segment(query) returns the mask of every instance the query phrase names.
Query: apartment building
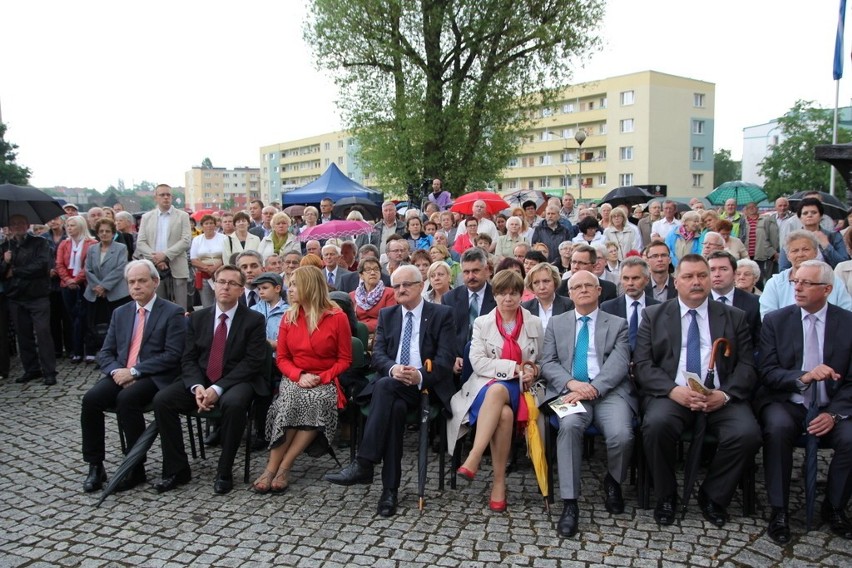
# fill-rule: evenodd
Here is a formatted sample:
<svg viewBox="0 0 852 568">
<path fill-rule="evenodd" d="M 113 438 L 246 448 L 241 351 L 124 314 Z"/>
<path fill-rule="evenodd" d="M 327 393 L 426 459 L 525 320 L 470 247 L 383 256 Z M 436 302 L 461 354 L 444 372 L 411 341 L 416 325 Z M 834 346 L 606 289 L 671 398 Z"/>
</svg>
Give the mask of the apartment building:
<svg viewBox="0 0 852 568">
<path fill-rule="evenodd" d="M 207 208 L 218 209 L 244 209 L 252 199 L 262 199 L 260 191 L 260 172 L 258 168 L 240 167 L 231 169 L 218 167 L 207 168 L 196 166 L 185 172 L 185 185 L 186 207 L 195 210 Z"/>
</svg>

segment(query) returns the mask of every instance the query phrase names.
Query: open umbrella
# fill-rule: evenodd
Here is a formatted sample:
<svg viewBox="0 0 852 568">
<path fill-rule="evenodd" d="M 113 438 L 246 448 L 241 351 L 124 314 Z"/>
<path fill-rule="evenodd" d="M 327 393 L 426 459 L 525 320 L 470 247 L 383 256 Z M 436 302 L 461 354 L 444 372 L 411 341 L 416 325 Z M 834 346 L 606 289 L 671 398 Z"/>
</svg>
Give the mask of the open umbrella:
<svg viewBox="0 0 852 568">
<path fill-rule="evenodd" d="M 283 209 L 283 212 L 292 218 L 293 217 L 298 217 L 302 216 L 305 208 L 305 206 L 301 205 L 292 205 Z"/>
<path fill-rule="evenodd" d="M 537 213 L 544 208 L 549 198 L 549 196 L 542 191 L 534 190 L 516 190 L 502 195 L 503 199 L 512 207 L 522 207 L 525 202 L 530 201 L 535 202 Z"/>
<path fill-rule="evenodd" d="M 192 213 L 191 218 L 197 222 L 199 222 L 203 216 L 215 213 L 215 209 L 200 209 Z"/>
<path fill-rule="evenodd" d="M 357 221 L 334 220 L 307 228 L 301 231 L 298 238 L 303 242 L 314 239 L 319 240 L 333 238 L 347 238 L 359 235 L 371 234 L 373 230 L 373 226 L 367 222 Z"/>
<path fill-rule="evenodd" d="M 128 450 L 123 461 L 115 471 L 106 487 L 104 489 L 95 507 L 99 507 L 108 496 L 114 492 L 123 479 L 135 469 L 143 460 L 158 434 L 158 428 L 156 421 L 152 421 L 141 435 L 134 445 Z"/>
<path fill-rule="evenodd" d="M 20 186 L 12 184 L 0 184 L 0 226 L 8 226 L 10 217 L 16 215 L 24 215 L 31 224 L 43 224 L 50 220 L 65 214 L 61 205 L 51 196 L 36 188 L 29 186 Z"/>
<path fill-rule="evenodd" d="M 486 209 L 489 214 L 494 214 L 510 207 L 510 205 L 498 194 L 486 191 L 478 191 L 465 194 L 457 198 L 450 209 L 452 211 L 467 215 L 473 214 L 473 204 L 480 199 L 486 203 Z"/>
<path fill-rule="evenodd" d="M 371 219 L 373 220 L 381 218 L 381 207 L 369 199 L 361 197 L 346 197 L 337 201 L 333 208 L 333 215 L 341 219 L 345 219 L 350 212 L 354 210 L 359 211 L 365 219 Z"/>
<path fill-rule="evenodd" d="M 682 519 L 685 517 L 689 501 L 701 461 L 701 456 L 706 428 L 706 417 L 703 412 L 698 412 L 693 427 L 693 436 L 686 460 L 683 492 Z M 716 354 L 720 345 L 725 344 L 724 357 L 730 357 L 731 345 L 729 340 L 725 338 L 718 338 L 712 343 L 710 359 L 704 383 L 704 388 L 713 390 L 714 386 L 715 371 L 714 370 Z"/>
<path fill-rule="evenodd" d="M 752 202 L 757 203 L 767 199 L 767 195 L 759 185 L 738 180 L 723 183 L 705 197 L 712 205 L 719 206 L 724 205 L 727 200 L 732 198 L 736 199 L 738 207 Z"/>
<path fill-rule="evenodd" d="M 646 203 L 655 197 L 645 189 L 635 186 L 617 187 L 604 195 L 600 203 L 608 203 L 614 207 L 624 204 L 631 206 Z"/>
<path fill-rule="evenodd" d="M 801 191 L 793 194 L 788 199 L 792 210 L 797 211 L 800 203 L 806 194 L 818 193 L 817 198 L 821 200 L 826 214 L 837 220 L 846 218 L 848 211 L 847 207 L 836 197 L 824 192 Z"/>
</svg>

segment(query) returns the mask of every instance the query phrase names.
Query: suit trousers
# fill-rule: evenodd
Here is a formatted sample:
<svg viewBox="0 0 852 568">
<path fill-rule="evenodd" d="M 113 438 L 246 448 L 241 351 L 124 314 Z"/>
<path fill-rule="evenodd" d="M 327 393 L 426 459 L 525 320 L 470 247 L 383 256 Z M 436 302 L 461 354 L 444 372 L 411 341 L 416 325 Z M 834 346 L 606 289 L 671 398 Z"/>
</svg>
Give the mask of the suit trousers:
<svg viewBox="0 0 852 568">
<path fill-rule="evenodd" d="M 403 450 L 403 441 L 406 425 L 406 415 L 420 404 L 420 394 L 416 386 L 409 386 L 391 377 L 382 377 L 376 381 L 373 387 L 370 412 L 365 425 L 363 437 L 357 457 L 375 464 L 383 460 L 382 479 L 384 488 L 394 490 L 399 488 L 401 476 L 401 462 Z"/>
<path fill-rule="evenodd" d="M 163 477 L 168 477 L 190 468 L 185 450 L 181 422 L 181 414 L 186 414 L 197 409 L 194 395 L 181 380 L 162 390 L 154 397 L 154 410 L 160 433 L 163 458 Z M 222 410 L 221 431 L 221 452 L 216 475 L 230 477 L 232 473 L 233 463 L 246 427 L 246 417 L 248 409 L 255 395 L 253 387 L 250 383 L 240 383 L 229 388 L 223 393 L 216 405 Z"/>
<path fill-rule="evenodd" d="M 71 355 L 73 343 L 71 329 L 71 322 L 65 308 L 61 290 L 50 291 L 49 302 L 50 300 L 50 306 L 51 332 L 54 344 L 54 349 L 58 359 L 63 355 L 63 350 Z"/>
<path fill-rule="evenodd" d="M 5 294 L 0 291 L 0 376 L 8 377 L 10 369 L 10 358 L 11 356 L 9 326 L 9 309 L 7 299 Z"/>
<path fill-rule="evenodd" d="M 793 463 L 793 452 L 796 442 L 805 432 L 805 421 L 807 410 L 804 405 L 788 401 L 771 403 L 765 406 L 761 412 L 761 421 L 763 428 L 763 447 L 765 482 L 769 502 L 772 507 L 787 509 L 788 505 Z M 828 470 L 827 497 L 834 507 L 845 509 L 852 491 L 852 422 L 845 420 L 838 423 L 821 441 L 822 445 L 831 448 L 835 451 Z"/>
<path fill-rule="evenodd" d="M 131 449 L 145 429 L 144 409 L 152 401 L 158 390 L 153 380 L 147 377 L 135 381 L 125 388 L 118 386 L 111 377 L 105 376 L 83 395 L 81 413 L 82 449 L 84 461 L 91 464 L 103 463 L 105 456 L 105 424 L 104 413 L 107 409 L 115 408 L 120 425 L 125 435 L 127 449 Z"/>
<path fill-rule="evenodd" d="M 581 475 L 584 433 L 592 422 L 604 437 L 607 450 L 607 465 L 609 474 L 619 483 L 623 482 L 626 478 L 632 454 L 634 436 L 633 427 L 633 411 L 628 403 L 619 395 L 612 393 L 600 400 L 582 402 L 586 412 L 568 415 L 559 419 L 559 429 L 557 439 L 557 454 L 560 494 L 562 499 L 577 499 L 581 493 Z"/>
<path fill-rule="evenodd" d="M 706 414 L 707 431 L 718 438 L 718 448 L 708 470 L 707 476 L 702 486 L 703 491 L 717 504 L 726 507 L 730 502 L 747 463 L 753 458 L 761 443 L 760 429 L 748 404 L 744 402 L 732 402 L 714 412 Z M 683 432 L 693 426 L 697 414 L 668 398 L 654 397 L 643 400 L 643 422 L 642 427 L 643 443 L 655 488 L 655 495 L 658 500 L 675 495 L 677 488 L 675 473 L 677 446 Z"/>
<path fill-rule="evenodd" d="M 188 278 L 176 278 L 169 275 L 163 278 L 156 292 L 158 297 L 162 298 L 177 304 L 187 310 L 188 303 L 187 288 Z"/>
<path fill-rule="evenodd" d="M 25 375 L 32 377 L 41 374 L 45 376 L 56 376 L 56 361 L 50 326 L 50 310 L 49 297 L 23 300 L 8 299 L 10 314 L 16 330 L 19 347 L 19 354 Z"/>
<path fill-rule="evenodd" d="M 61 289 L 62 296 L 66 311 L 69 315 L 71 323 L 72 343 L 71 355 L 82 357 L 86 355 L 94 356 L 97 351 L 91 351 L 85 348 L 85 340 L 87 336 L 89 302 L 84 299 L 85 284 L 75 289 L 71 289 L 66 287 Z"/>
</svg>

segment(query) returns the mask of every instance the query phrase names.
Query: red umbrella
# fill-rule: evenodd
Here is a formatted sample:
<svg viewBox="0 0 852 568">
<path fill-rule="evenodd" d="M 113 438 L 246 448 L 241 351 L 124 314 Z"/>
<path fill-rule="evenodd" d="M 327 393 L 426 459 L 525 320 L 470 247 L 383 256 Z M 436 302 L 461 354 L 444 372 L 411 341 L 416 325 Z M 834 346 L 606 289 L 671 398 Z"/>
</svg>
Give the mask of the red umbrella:
<svg viewBox="0 0 852 568">
<path fill-rule="evenodd" d="M 490 215 L 511 207 L 499 194 L 486 191 L 478 191 L 465 194 L 456 199 L 450 210 L 456 212 L 469 215 L 473 213 L 473 205 L 475 201 L 481 200 L 485 202 L 487 211 Z"/>
<path fill-rule="evenodd" d="M 191 218 L 197 222 L 199 222 L 204 215 L 212 214 L 217 211 L 213 209 L 200 209 L 191 214 Z"/>
<path fill-rule="evenodd" d="M 371 234 L 373 231 L 373 225 L 360 221 L 334 220 L 303 229 L 299 236 L 299 240 L 303 242 L 314 239 L 345 238 L 366 234 Z"/>
</svg>

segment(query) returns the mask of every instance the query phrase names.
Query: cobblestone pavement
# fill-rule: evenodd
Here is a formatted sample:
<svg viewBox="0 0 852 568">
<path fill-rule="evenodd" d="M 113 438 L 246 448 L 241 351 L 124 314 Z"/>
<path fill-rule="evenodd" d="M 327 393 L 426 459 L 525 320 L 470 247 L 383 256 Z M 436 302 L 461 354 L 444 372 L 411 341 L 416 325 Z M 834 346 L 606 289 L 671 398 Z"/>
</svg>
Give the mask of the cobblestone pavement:
<svg viewBox="0 0 852 568">
<path fill-rule="evenodd" d="M 276 496 L 253 495 L 242 482 L 227 496 L 213 495 L 212 484 L 218 450 L 211 449 L 206 460 L 192 460 L 193 482 L 161 496 L 148 486 L 108 498 L 101 508 L 93 508 L 98 494 L 84 494 L 80 488 L 87 469 L 80 455 L 79 410 L 81 396 L 98 377 L 93 367 L 61 362 L 58 386 L 45 388 L 39 381 L 20 386 L 8 377 L 0 383 L 0 566 L 351 566 L 579 566 L 849 566 L 852 561 L 852 544 L 821 529 L 805 533 L 801 480 L 794 480 L 792 506 L 794 541 L 786 547 L 776 546 L 765 534 L 766 507 L 759 470 L 757 515 L 742 518 L 739 493 L 730 509 L 732 520 L 721 530 L 708 524 L 694 505 L 683 522 L 661 529 L 654 523 L 651 510 L 636 510 L 636 487 L 625 485 L 626 513 L 614 517 L 604 510 L 600 488 L 603 449 L 587 461 L 585 498 L 581 499 L 581 533 L 573 539 L 558 538 L 554 527 L 562 508 L 558 504 L 547 516 L 531 470 L 523 465 L 509 476 L 509 514 L 496 514 L 487 509 L 489 466 L 484 463 L 480 480 L 441 492 L 437 488 L 437 458 L 432 456 L 425 512 L 417 511 L 414 435 L 408 436 L 399 513 L 388 520 L 374 514 L 381 484 L 343 488 L 322 482 L 322 474 L 336 467 L 330 458 L 301 457 L 293 471 L 289 492 Z M 107 417 L 108 473 L 120 462 L 115 420 Z M 159 476 L 160 454 L 157 442 L 147 460 L 149 480 Z M 266 462 L 263 451 L 253 455 L 252 476 L 258 475 Z M 821 456 L 821 478 L 825 475 L 827 452 Z M 20 367 L 13 363 L 12 377 L 20 375 Z"/>
</svg>

